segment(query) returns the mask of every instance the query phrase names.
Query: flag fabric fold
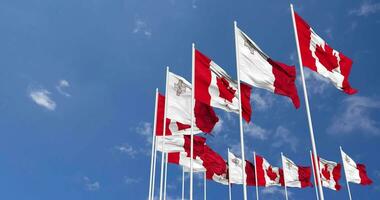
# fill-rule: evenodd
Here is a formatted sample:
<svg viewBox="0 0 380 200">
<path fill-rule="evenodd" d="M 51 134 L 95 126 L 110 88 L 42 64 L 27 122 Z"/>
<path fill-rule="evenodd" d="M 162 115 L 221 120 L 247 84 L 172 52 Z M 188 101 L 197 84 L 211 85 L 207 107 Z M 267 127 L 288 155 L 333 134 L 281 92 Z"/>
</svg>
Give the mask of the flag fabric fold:
<svg viewBox="0 0 380 200">
<path fill-rule="evenodd" d="M 350 95 L 354 94 L 358 91 L 351 87 L 348 79 L 351 71 L 352 64 L 352 60 L 336 50 L 332 48 L 309 26 L 307 22 L 300 17 L 295 11 L 294 13 L 297 33 L 299 42 L 299 46 L 301 54 L 303 65 L 316 72 L 322 76 L 326 78 L 337 88 Z"/>
<path fill-rule="evenodd" d="M 326 160 L 322 158 L 318 157 L 319 163 L 320 174 L 322 185 L 323 186 L 333 190 L 337 190 L 337 191 L 341 189 L 341 185 L 339 184 L 339 180 L 341 177 L 341 165 L 342 164 L 331 161 Z"/>
<path fill-rule="evenodd" d="M 231 184 L 243 184 L 242 164 L 242 159 L 236 157 L 233 153 L 229 152 L 228 153 L 228 167 L 229 177 L 228 175 Z M 245 163 L 245 174 L 246 180 L 247 185 L 251 186 L 255 186 L 256 185 L 255 180 L 255 172 L 254 165 L 250 162 L 246 160 Z"/>
<path fill-rule="evenodd" d="M 210 180 L 214 180 L 216 182 L 226 185 L 228 185 L 227 172 L 227 164 L 223 157 L 221 156 L 210 148 L 209 146 L 205 145 L 203 154 L 199 157 L 203 160 L 203 165 L 206 169 L 206 178 Z"/>
<path fill-rule="evenodd" d="M 273 167 L 266 159 L 256 154 L 256 166 L 258 186 L 262 186 L 266 187 L 271 186 L 283 186 L 284 184 L 283 170 L 277 167 Z"/>
<path fill-rule="evenodd" d="M 196 100 L 216 108 L 222 109 L 229 112 L 239 113 L 239 98 L 237 81 L 233 80 L 222 68 L 209 58 L 196 49 L 195 50 L 195 98 Z M 244 119 L 249 123 L 251 115 L 250 96 L 250 88 L 246 86 L 243 86 L 244 88 L 241 87 L 242 93 L 242 97 L 244 94 L 244 102 L 242 99 L 242 110 Z"/>
<path fill-rule="evenodd" d="M 341 151 L 341 152 L 343 163 L 345 173 L 347 181 L 350 182 L 363 185 L 368 185 L 372 184 L 372 180 L 368 177 L 366 169 L 366 166 L 362 164 L 358 164 L 342 150 Z"/>
<path fill-rule="evenodd" d="M 243 32 L 237 28 L 236 37 L 238 57 L 239 61 L 240 75 L 240 80 L 252 86 L 260 88 L 265 89 L 273 93 L 289 97 L 292 101 L 295 107 L 299 109 L 300 102 L 295 83 L 296 77 L 296 70 L 294 66 L 289 66 L 280 62 L 274 61 L 268 56 Z"/>
<path fill-rule="evenodd" d="M 282 156 L 283 168 L 285 185 L 288 187 L 295 187 L 300 188 L 309 187 L 313 186 L 310 180 L 311 176 L 311 168 L 309 167 L 305 167 L 296 165 L 293 161 L 288 158 L 284 156 Z"/>
<path fill-rule="evenodd" d="M 175 152 L 171 153 L 168 153 L 168 162 L 170 163 L 179 165 L 183 167 L 185 172 L 190 172 L 190 164 L 191 160 L 190 155 L 186 152 Z M 196 172 L 203 172 L 206 170 L 203 165 L 203 162 L 198 155 L 197 155 L 195 159 L 193 159 L 193 171 Z"/>
<path fill-rule="evenodd" d="M 190 156 L 191 138 L 189 135 L 172 135 L 170 136 L 156 136 L 156 143 L 157 151 L 163 151 L 167 153 L 176 152 L 187 152 Z M 207 140 L 203 137 L 199 136 L 194 136 L 194 141 L 193 145 L 194 149 L 194 158 L 199 155 L 203 154 L 205 142 Z M 163 145 L 164 142 L 164 147 Z"/>
</svg>

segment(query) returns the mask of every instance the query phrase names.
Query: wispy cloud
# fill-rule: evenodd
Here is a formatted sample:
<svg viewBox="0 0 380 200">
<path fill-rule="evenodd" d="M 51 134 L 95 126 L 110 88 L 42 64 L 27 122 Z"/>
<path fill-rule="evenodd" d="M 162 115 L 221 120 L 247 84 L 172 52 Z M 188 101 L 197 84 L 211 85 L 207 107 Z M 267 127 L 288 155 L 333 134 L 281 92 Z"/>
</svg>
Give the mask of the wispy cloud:
<svg viewBox="0 0 380 200">
<path fill-rule="evenodd" d="M 373 135 L 380 135 L 380 127 L 379 123 L 371 117 L 371 114 L 380 109 L 380 100 L 376 100 L 368 97 L 360 96 L 351 96 L 343 100 L 343 105 L 337 115 L 334 116 L 331 124 L 327 130 L 328 133 L 337 135 L 342 134 L 352 133 L 353 131 L 357 131 L 361 133 L 365 133 Z"/>
<path fill-rule="evenodd" d="M 248 123 L 250 124 L 244 124 L 244 131 L 247 135 L 256 139 L 265 140 L 269 137 L 267 136 L 271 133 L 269 131 L 253 123 Z"/>
<path fill-rule="evenodd" d="M 295 152 L 299 141 L 288 129 L 282 126 L 278 126 L 276 130 L 273 137 L 274 143 L 272 143 L 272 146 L 278 148 L 285 146 L 289 146 L 291 150 Z"/>
<path fill-rule="evenodd" d="M 141 19 L 136 19 L 135 22 L 135 24 L 132 32 L 135 34 L 142 34 L 147 37 L 148 37 L 148 38 L 152 36 L 152 33 L 150 29 L 145 21 Z"/>
<path fill-rule="evenodd" d="M 84 175 L 83 180 L 85 185 L 85 189 L 89 191 L 96 191 L 100 189 L 100 183 L 97 181 L 92 181 L 89 177 L 85 176 Z"/>
<path fill-rule="evenodd" d="M 192 8 L 195 9 L 198 7 L 197 4 L 197 0 L 192 0 Z"/>
<path fill-rule="evenodd" d="M 147 141 L 150 145 L 152 142 L 152 133 L 153 135 L 152 123 L 146 122 L 140 122 L 138 126 L 137 126 L 135 130 L 136 132 L 137 133 L 141 135 L 146 138 Z"/>
<path fill-rule="evenodd" d="M 56 87 L 57 91 L 62 95 L 68 97 L 72 96 L 71 95 L 63 90 L 65 90 L 65 89 L 70 87 L 70 85 L 68 81 L 66 80 L 60 80 L 57 86 Z"/>
<path fill-rule="evenodd" d="M 124 180 L 125 183 L 128 184 L 136 184 L 141 182 L 143 180 L 140 178 L 135 178 L 129 177 L 125 177 Z"/>
<path fill-rule="evenodd" d="M 121 153 L 125 154 L 132 158 L 136 158 L 135 157 L 138 152 L 134 147 L 128 144 L 122 144 L 124 145 L 115 146 L 114 148 Z"/>
<path fill-rule="evenodd" d="M 212 132 L 213 134 L 217 135 L 221 133 L 223 129 L 223 124 L 224 122 L 220 117 L 219 120 L 217 124 L 215 126 Z"/>
<path fill-rule="evenodd" d="M 315 72 L 312 71 L 308 69 L 305 69 L 304 72 L 305 79 L 307 80 L 307 83 L 306 83 L 308 91 L 312 93 L 313 94 L 323 94 L 328 87 L 330 83 L 329 84 L 329 80 L 328 80 Z M 301 79 L 299 76 L 298 81 L 301 85 Z"/>
<path fill-rule="evenodd" d="M 273 94 L 266 91 L 264 91 L 254 90 L 252 94 L 251 100 L 253 103 L 253 109 L 259 111 L 264 111 L 271 107 L 272 107 L 273 104 L 275 100 L 274 101 L 274 96 Z"/>
<path fill-rule="evenodd" d="M 56 108 L 56 103 L 51 99 L 50 94 L 51 94 L 48 90 L 41 88 L 37 89 L 30 89 L 29 92 L 29 97 L 38 105 L 47 109 L 47 110 L 54 111 Z"/>
<path fill-rule="evenodd" d="M 349 11 L 349 14 L 351 14 L 359 16 L 367 16 L 371 14 L 374 14 L 380 11 L 380 3 L 373 3 L 370 1 L 363 1 L 359 7 L 360 8 L 353 9 Z"/>
<path fill-rule="evenodd" d="M 266 196 L 270 195 L 272 196 L 275 195 L 280 195 L 284 197 L 285 197 L 285 192 L 283 188 L 275 187 L 266 187 L 262 189 L 261 192 L 264 195 L 268 195 Z M 288 197 L 293 196 L 293 193 L 288 190 Z"/>
</svg>

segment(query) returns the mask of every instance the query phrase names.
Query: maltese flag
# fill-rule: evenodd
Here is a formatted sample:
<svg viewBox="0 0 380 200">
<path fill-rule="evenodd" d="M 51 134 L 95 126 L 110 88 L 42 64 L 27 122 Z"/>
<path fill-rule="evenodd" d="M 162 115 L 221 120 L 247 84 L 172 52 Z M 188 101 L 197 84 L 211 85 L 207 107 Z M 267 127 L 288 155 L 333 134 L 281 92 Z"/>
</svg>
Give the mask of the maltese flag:
<svg viewBox="0 0 380 200">
<path fill-rule="evenodd" d="M 322 76 L 330 80 L 331 83 L 337 88 L 350 95 L 354 94 L 358 91 L 351 87 L 349 81 L 348 81 L 352 65 L 352 60 L 336 50 L 332 48 L 318 35 L 314 31 L 295 11 L 294 13 L 297 33 L 299 42 L 299 46 L 302 59 L 303 65 L 314 71 L 318 73 Z"/>
<path fill-rule="evenodd" d="M 300 102 L 295 83 L 296 77 L 296 70 L 294 66 L 290 66 L 273 60 L 268 56 L 243 32 L 240 29 L 236 28 L 236 43 L 238 55 L 240 72 L 240 80 L 252 86 L 260 88 L 265 89 L 273 93 L 289 97 L 292 101 L 295 107 L 299 109 Z"/>
<path fill-rule="evenodd" d="M 287 187 L 293 187 L 302 188 L 312 186 L 311 181 L 310 183 L 311 172 L 311 168 L 309 167 L 304 167 L 296 165 L 295 163 L 288 158 L 282 155 L 283 168 L 284 176 L 284 180 L 286 184 Z"/>
<path fill-rule="evenodd" d="M 343 162 L 344 169 L 347 181 L 350 182 L 359 184 L 363 185 L 367 185 L 372 184 L 372 180 L 367 176 L 366 168 L 365 165 L 361 164 L 358 164 L 351 158 L 341 149 L 341 154 Z"/>
<path fill-rule="evenodd" d="M 239 113 L 239 101 L 238 88 L 237 81 L 233 80 L 222 68 L 209 58 L 196 49 L 195 50 L 195 99 L 213 107 L 219 108 L 229 112 Z M 241 102 L 242 104 L 242 112 L 244 119 L 248 122 L 250 121 L 251 115 L 250 97 L 251 89 L 248 85 L 241 84 L 241 88 L 242 98 Z"/>
<path fill-rule="evenodd" d="M 229 179 L 230 183 L 235 184 L 243 184 L 242 164 L 242 159 L 236 157 L 233 153 L 229 152 L 228 153 L 228 163 Z M 254 170 L 255 172 L 254 166 L 252 163 L 246 160 L 245 163 L 245 173 L 246 181 L 247 185 L 251 186 L 255 186 L 255 175 Z"/>
</svg>

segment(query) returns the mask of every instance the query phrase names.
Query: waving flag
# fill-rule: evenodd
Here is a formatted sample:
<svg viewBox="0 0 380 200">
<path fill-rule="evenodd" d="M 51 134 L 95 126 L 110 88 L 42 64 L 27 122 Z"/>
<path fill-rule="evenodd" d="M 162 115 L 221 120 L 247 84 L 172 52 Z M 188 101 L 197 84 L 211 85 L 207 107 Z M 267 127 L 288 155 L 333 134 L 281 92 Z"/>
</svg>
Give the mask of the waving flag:
<svg viewBox="0 0 380 200">
<path fill-rule="evenodd" d="M 229 177 L 230 183 L 235 184 L 243 184 L 242 165 L 242 161 L 241 159 L 236 157 L 233 153 L 229 152 L 228 153 L 228 165 Z M 256 185 L 255 180 L 255 172 L 254 165 L 250 162 L 246 160 L 245 163 L 245 173 L 246 181 L 247 185 L 251 186 L 255 186 Z"/>
<path fill-rule="evenodd" d="M 366 170 L 366 166 L 362 164 L 358 164 L 344 152 L 341 149 L 341 154 L 343 162 L 344 169 L 347 181 L 350 182 L 359 184 L 363 185 L 367 185 L 372 184 L 372 180 L 368 177 Z"/>
<path fill-rule="evenodd" d="M 213 107 L 219 108 L 229 112 L 239 113 L 239 99 L 237 82 L 230 77 L 222 68 L 209 58 L 203 54 L 199 51 L 195 49 L 195 99 Z M 241 89 L 241 93 L 246 96 L 242 100 L 242 110 L 244 119 L 249 123 L 251 115 L 250 96 L 250 87 L 244 86 Z"/>
<path fill-rule="evenodd" d="M 274 166 L 270 165 L 268 161 L 262 157 L 256 154 L 256 158 L 257 176 L 258 186 L 266 186 L 264 187 L 273 186 L 283 186 L 284 184 L 283 170 L 277 167 L 272 167 Z"/>
<path fill-rule="evenodd" d="M 352 60 L 336 50 L 332 48 L 318 35 L 314 31 L 295 11 L 295 17 L 297 33 L 299 42 L 299 46 L 301 54 L 303 65 L 314 71 L 318 73 L 322 76 L 328 79 L 333 83 L 336 88 L 343 91 L 348 94 L 354 94 L 358 91 L 351 87 L 348 80 L 350 73 L 352 65 Z"/>
<path fill-rule="evenodd" d="M 282 156 L 283 167 L 284 177 L 284 181 L 286 182 L 286 186 L 289 187 L 293 187 L 302 188 L 312 186 L 312 184 L 310 180 L 311 176 L 311 168 L 309 167 L 304 167 L 296 165 L 295 163 L 288 158 L 284 156 Z"/>
<path fill-rule="evenodd" d="M 319 162 L 319 166 L 321 177 L 322 184 L 323 186 L 333 190 L 339 190 L 341 189 L 341 185 L 339 184 L 339 180 L 341 177 L 341 164 L 331 161 L 326 160 L 319 157 L 318 158 Z"/>
<path fill-rule="evenodd" d="M 206 169 L 206 178 L 225 185 L 228 185 L 227 172 L 227 165 L 225 160 L 219 154 L 212 150 L 209 146 L 205 145 L 203 154 L 199 157 L 203 160 L 203 165 Z"/>
<path fill-rule="evenodd" d="M 172 153 L 168 153 L 168 162 L 170 163 L 179 165 L 183 167 L 186 172 L 189 172 L 190 170 L 190 163 L 191 159 L 189 154 L 186 152 L 174 152 Z M 199 156 L 198 156 L 194 159 L 193 160 L 193 171 L 196 172 L 203 172 L 206 170 L 203 165 L 203 161 L 201 160 Z"/>
<path fill-rule="evenodd" d="M 156 143 L 157 151 L 163 151 L 168 153 L 175 152 L 187 152 L 190 156 L 190 152 L 191 140 L 189 135 L 172 135 L 170 136 L 157 136 L 156 139 Z M 204 147 L 206 139 L 203 137 L 198 136 L 194 136 L 194 157 L 197 156 L 202 155 L 204 150 Z M 164 142 L 164 146 L 162 146 L 163 144 Z"/>
<path fill-rule="evenodd" d="M 295 83 L 296 77 L 296 71 L 294 66 L 290 66 L 273 60 L 262 51 L 245 33 L 240 30 L 241 29 L 236 28 L 236 38 L 238 57 L 239 61 L 240 75 L 240 80 L 252 86 L 268 90 L 273 93 L 289 97 L 292 101 L 295 107 L 299 109 L 300 102 Z"/>
</svg>

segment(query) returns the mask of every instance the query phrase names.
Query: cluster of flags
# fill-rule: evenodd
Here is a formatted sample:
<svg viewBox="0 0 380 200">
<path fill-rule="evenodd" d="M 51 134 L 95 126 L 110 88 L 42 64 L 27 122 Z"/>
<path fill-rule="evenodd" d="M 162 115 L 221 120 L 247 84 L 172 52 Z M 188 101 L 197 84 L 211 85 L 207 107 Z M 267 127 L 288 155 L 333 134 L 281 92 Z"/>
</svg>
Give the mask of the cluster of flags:
<svg viewBox="0 0 380 200">
<path fill-rule="evenodd" d="M 288 97 L 296 108 L 300 108 L 300 101 L 296 85 L 296 68 L 270 58 L 251 38 L 235 25 L 235 37 L 237 76 L 237 80 L 233 79 L 223 68 L 193 45 L 192 52 L 192 84 L 184 78 L 172 72 L 167 67 L 166 80 L 166 95 L 156 92 L 156 101 L 152 150 L 152 156 L 149 199 L 154 199 L 157 150 L 162 152 L 159 200 L 166 199 L 166 185 L 167 163 L 171 163 L 182 166 L 184 172 L 190 172 L 190 200 L 193 196 L 192 181 L 193 173 L 201 172 L 205 173 L 205 178 L 225 185 L 238 184 L 244 185 L 244 199 L 246 200 L 246 186 L 256 186 L 256 192 L 258 200 L 258 187 L 280 186 L 285 188 L 290 187 L 302 188 L 314 186 L 310 181 L 313 175 L 316 194 L 320 199 L 324 200 L 322 186 L 334 190 L 340 190 L 341 164 L 321 158 L 317 155 L 302 65 L 326 78 L 338 89 L 348 94 L 354 94 L 358 91 L 351 87 L 348 80 L 352 63 L 350 59 L 332 48 L 296 13 L 291 5 L 293 22 L 300 64 L 300 68 L 312 146 L 310 154 L 311 166 L 300 166 L 281 153 L 282 167 L 274 167 L 263 157 L 254 153 L 254 162 L 245 159 L 244 149 L 243 118 L 247 123 L 251 122 L 252 109 L 250 103 L 250 98 L 252 87 L 261 88 L 276 94 Z M 209 146 L 206 142 L 206 138 L 198 135 L 200 133 L 211 133 L 219 119 L 215 112 L 214 108 L 238 114 L 240 118 L 241 159 L 228 150 L 228 156 L 226 160 Z M 365 166 L 361 164 L 357 164 L 341 149 L 342 161 L 348 188 L 348 182 L 365 185 L 373 183 L 367 176 Z"/>
</svg>

